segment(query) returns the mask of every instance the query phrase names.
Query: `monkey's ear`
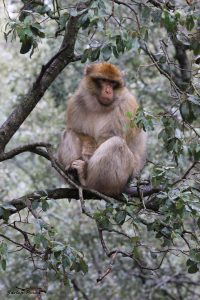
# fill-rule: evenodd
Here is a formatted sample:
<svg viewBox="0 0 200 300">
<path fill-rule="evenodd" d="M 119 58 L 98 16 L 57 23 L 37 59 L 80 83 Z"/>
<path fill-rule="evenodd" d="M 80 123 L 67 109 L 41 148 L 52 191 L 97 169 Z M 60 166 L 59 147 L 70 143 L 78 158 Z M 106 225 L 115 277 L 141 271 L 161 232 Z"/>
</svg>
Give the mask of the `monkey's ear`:
<svg viewBox="0 0 200 300">
<path fill-rule="evenodd" d="M 84 75 L 86 76 L 90 74 L 93 68 L 93 65 L 86 65 L 86 67 L 84 69 Z"/>
</svg>

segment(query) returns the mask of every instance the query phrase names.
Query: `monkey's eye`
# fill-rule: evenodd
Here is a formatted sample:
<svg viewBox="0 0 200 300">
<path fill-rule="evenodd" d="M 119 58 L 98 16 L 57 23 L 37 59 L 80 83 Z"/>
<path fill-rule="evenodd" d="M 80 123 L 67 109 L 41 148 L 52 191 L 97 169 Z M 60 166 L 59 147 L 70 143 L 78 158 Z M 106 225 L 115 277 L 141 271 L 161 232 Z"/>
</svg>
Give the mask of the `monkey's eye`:
<svg viewBox="0 0 200 300">
<path fill-rule="evenodd" d="M 103 79 L 99 78 L 95 78 L 96 79 L 93 79 L 94 82 L 100 89 L 103 82 Z"/>
<path fill-rule="evenodd" d="M 115 81 L 110 81 L 110 83 L 114 90 L 115 89 L 119 87 L 119 83 Z"/>
<path fill-rule="evenodd" d="M 104 84 L 108 83 L 108 80 L 107 79 L 99 78 L 98 81 L 100 84 Z"/>
<path fill-rule="evenodd" d="M 116 81 L 106 79 L 100 78 L 96 78 L 95 81 L 99 87 L 100 86 L 103 84 L 107 84 L 111 86 L 112 86 L 113 89 L 115 89 L 119 87 L 119 83 Z"/>
</svg>

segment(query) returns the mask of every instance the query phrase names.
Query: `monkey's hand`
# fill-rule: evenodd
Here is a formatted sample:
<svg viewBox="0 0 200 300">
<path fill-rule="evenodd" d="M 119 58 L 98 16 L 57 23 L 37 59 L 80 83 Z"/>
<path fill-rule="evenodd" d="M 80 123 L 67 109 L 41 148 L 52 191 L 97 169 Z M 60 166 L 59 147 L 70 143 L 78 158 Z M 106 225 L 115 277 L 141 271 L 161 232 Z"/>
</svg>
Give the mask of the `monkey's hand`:
<svg viewBox="0 0 200 300">
<path fill-rule="evenodd" d="M 79 182 L 80 182 L 82 186 L 85 186 L 86 185 L 86 181 L 87 167 L 87 162 L 79 159 L 80 160 L 76 160 L 72 162 L 71 167 L 72 170 L 76 170 L 78 175 Z"/>
</svg>

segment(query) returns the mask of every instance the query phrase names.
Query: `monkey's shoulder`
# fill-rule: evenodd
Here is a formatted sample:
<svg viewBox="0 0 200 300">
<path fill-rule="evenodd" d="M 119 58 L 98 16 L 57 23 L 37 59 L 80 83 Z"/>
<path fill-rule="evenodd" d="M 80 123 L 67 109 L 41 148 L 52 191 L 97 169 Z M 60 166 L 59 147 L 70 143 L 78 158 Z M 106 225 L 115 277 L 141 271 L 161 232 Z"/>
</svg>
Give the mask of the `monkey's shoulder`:
<svg viewBox="0 0 200 300">
<path fill-rule="evenodd" d="M 135 111 L 135 113 L 138 107 L 138 104 L 135 96 L 127 89 L 125 89 L 121 96 L 120 107 L 121 105 L 122 109 L 127 110 L 125 109 L 130 109 L 131 111 Z"/>
</svg>

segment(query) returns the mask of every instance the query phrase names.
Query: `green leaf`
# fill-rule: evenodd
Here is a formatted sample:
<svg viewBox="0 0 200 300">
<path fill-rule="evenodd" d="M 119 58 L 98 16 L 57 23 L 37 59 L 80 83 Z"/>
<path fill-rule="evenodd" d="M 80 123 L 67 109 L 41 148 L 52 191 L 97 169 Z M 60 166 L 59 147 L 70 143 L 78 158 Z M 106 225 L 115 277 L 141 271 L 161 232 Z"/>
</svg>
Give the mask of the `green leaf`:
<svg viewBox="0 0 200 300">
<path fill-rule="evenodd" d="M 88 49 L 86 49 L 83 54 L 82 56 L 81 63 L 85 63 L 90 56 L 92 49 L 90 48 Z"/>
<path fill-rule="evenodd" d="M 56 252 L 62 251 L 67 247 L 64 245 L 57 245 L 51 249 L 53 250 L 51 251 Z"/>
<path fill-rule="evenodd" d="M 45 4 L 41 4 L 43 5 L 38 5 L 36 10 L 39 14 L 44 15 L 46 13 L 50 13 L 51 12 L 51 8 L 47 5 Z"/>
<path fill-rule="evenodd" d="M 90 24 L 90 19 L 87 15 L 86 17 L 87 17 L 85 21 L 85 22 L 82 23 L 82 28 L 83 30 L 87 28 L 88 28 L 88 27 Z"/>
<path fill-rule="evenodd" d="M 125 115 L 130 119 L 134 118 L 133 117 L 133 113 L 129 111 L 128 112 L 127 111 Z"/>
<path fill-rule="evenodd" d="M 32 39 L 28 39 L 28 38 L 22 42 L 22 45 L 20 51 L 21 54 L 25 54 L 25 53 L 29 52 L 30 48 L 31 50 L 32 44 Z"/>
<path fill-rule="evenodd" d="M 140 34 L 142 38 L 146 41 L 148 40 L 148 29 L 146 27 L 142 27 L 140 30 Z"/>
<path fill-rule="evenodd" d="M 118 54 L 117 48 L 118 47 L 114 46 L 112 48 L 113 53 L 116 59 L 117 58 L 119 57 L 119 52 Z"/>
<path fill-rule="evenodd" d="M 3 242 L 1 242 L 0 247 L 0 254 L 1 256 L 6 254 L 8 249 L 7 246 L 7 244 Z"/>
<path fill-rule="evenodd" d="M 69 286 L 70 288 L 70 283 L 69 278 L 65 275 L 63 279 L 64 286 Z"/>
<path fill-rule="evenodd" d="M 130 241 L 135 245 L 137 245 L 140 240 L 139 236 L 133 236 L 135 237 L 131 237 Z"/>
<path fill-rule="evenodd" d="M 24 18 L 23 23 L 23 24 L 28 25 L 30 25 L 32 23 L 33 19 L 34 18 L 30 15 L 28 15 Z"/>
<path fill-rule="evenodd" d="M 180 112 L 183 119 L 185 121 L 189 123 L 192 123 L 196 118 L 194 114 L 191 102 L 187 101 L 183 101 L 185 102 L 181 103 L 180 108 Z"/>
<path fill-rule="evenodd" d="M 62 30 L 65 28 L 66 23 L 68 20 L 70 15 L 68 13 L 64 13 L 61 17 L 60 15 L 59 22 L 59 29 Z"/>
<path fill-rule="evenodd" d="M 39 246 L 41 242 L 41 234 L 36 234 L 34 238 L 34 243 L 37 245 L 35 246 Z"/>
<path fill-rule="evenodd" d="M 45 37 L 45 33 L 40 30 L 35 26 L 33 26 L 34 24 L 30 26 L 31 30 L 32 31 L 34 35 L 41 37 L 39 38 L 44 38 Z"/>
<path fill-rule="evenodd" d="M 148 22 L 151 14 L 152 9 L 148 6 L 142 6 L 142 15 L 141 13 L 142 17 L 142 18 L 144 22 Z"/>
<path fill-rule="evenodd" d="M 200 250 L 198 249 L 192 249 L 190 252 L 190 258 L 193 262 L 198 263 L 200 263 Z"/>
<path fill-rule="evenodd" d="M 124 211 L 121 211 L 117 212 L 117 213 L 114 218 L 116 222 L 118 225 L 122 225 L 124 223 L 126 216 L 126 211 L 122 210 Z"/>
<path fill-rule="evenodd" d="M 33 40 L 34 34 L 31 29 L 29 25 L 28 27 L 24 28 L 21 28 L 17 29 L 17 32 L 20 39 L 20 42 L 24 43 L 25 42 L 30 40 L 31 41 Z"/>
<path fill-rule="evenodd" d="M 5 272 L 6 268 L 6 260 L 4 259 L 3 260 L 2 258 L 1 263 L 2 268 Z"/>
<path fill-rule="evenodd" d="M 41 237 L 41 241 L 44 248 L 47 248 L 49 243 L 47 239 L 47 238 L 42 235 Z"/>
<path fill-rule="evenodd" d="M 140 252 L 139 247 L 134 247 L 133 252 L 133 254 L 134 258 L 139 259 L 140 259 Z"/>
<path fill-rule="evenodd" d="M 200 229 L 200 216 L 197 221 L 197 224 Z"/>
<path fill-rule="evenodd" d="M 104 212 L 99 211 L 94 213 L 94 217 L 98 225 L 101 229 L 109 229 L 110 227 L 110 223 L 109 219 L 105 214 L 104 216 Z"/>
<path fill-rule="evenodd" d="M 31 27 L 39 30 L 42 28 L 40 24 L 41 23 L 35 22 L 37 23 L 33 23 L 32 22 Z"/>
<path fill-rule="evenodd" d="M 116 38 L 116 44 L 117 52 L 119 53 L 123 53 L 124 51 L 124 44 L 121 36 L 119 35 L 117 35 Z"/>
<path fill-rule="evenodd" d="M 9 218 L 11 214 L 9 210 L 6 210 L 2 208 L 3 216 L 2 217 L 5 222 L 8 222 Z"/>
<path fill-rule="evenodd" d="M 56 260 L 60 261 L 61 251 L 56 251 L 55 253 L 54 251 L 54 256 Z"/>
<path fill-rule="evenodd" d="M 194 40 L 191 42 L 191 46 L 190 47 L 193 51 L 195 55 L 199 55 L 200 53 L 200 42 L 198 40 Z"/>
<path fill-rule="evenodd" d="M 93 62 L 97 60 L 98 60 L 98 59 L 100 55 L 100 47 L 97 48 L 93 50 L 92 51 L 90 55 L 90 60 Z"/>
<path fill-rule="evenodd" d="M 175 30 L 176 26 L 176 21 L 172 15 L 166 10 L 164 11 L 163 11 L 162 15 L 162 19 L 163 23 L 167 30 L 167 31 L 172 32 Z"/>
<path fill-rule="evenodd" d="M 72 263 L 70 259 L 69 256 L 64 256 L 62 260 L 62 264 L 63 268 L 69 267 L 73 264 Z"/>
<path fill-rule="evenodd" d="M 82 258 L 80 261 L 80 267 L 84 274 L 86 274 L 88 271 L 88 266 L 84 260 Z"/>
<path fill-rule="evenodd" d="M 191 31 L 194 27 L 195 25 L 195 23 L 192 15 L 188 15 L 190 16 L 187 16 L 186 22 L 186 26 L 187 30 Z"/>
<path fill-rule="evenodd" d="M 110 44 L 109 44 L 105 46 L 101 49 L 102 56 L 103 54 L 103 59 L 106 61 L 108 61 L 110 58 L 112 54 L 112 48 Z"/>
<path fill-rule="evenodd" d="M 197 264 L 195 264 L 191 265 L 188 269 L 188 273 L 192 274 L 198 272 L 199 271 L 199 267 L 198 269 Z"/>
<path fill-rule="evenodd" d="M 160 23 L 162 15 L 162 11 L 160 10 L 156 10 L 158 9 L 154 10 L 151 12 L 152 22 L 157 23 Z M 159 24 L 155 24 L 157 25 Z"/>
<path fill-rule="evenodd" d="M 49 205 L 46 199 L 43 199 L 42 202 L 42 209 L 43 211 L 47 211 L 49 209 Z"/>
<path fill-rule="evenodd" d="M 129 205 L 131 206 L 127 206 L 126 209 L 127 214 L 133 218 L 135 218 L 136 215 L 135 214 L 133 205 Z"/>
</svg>

